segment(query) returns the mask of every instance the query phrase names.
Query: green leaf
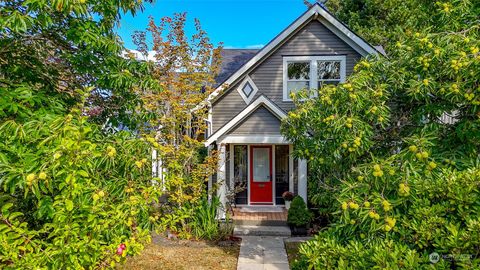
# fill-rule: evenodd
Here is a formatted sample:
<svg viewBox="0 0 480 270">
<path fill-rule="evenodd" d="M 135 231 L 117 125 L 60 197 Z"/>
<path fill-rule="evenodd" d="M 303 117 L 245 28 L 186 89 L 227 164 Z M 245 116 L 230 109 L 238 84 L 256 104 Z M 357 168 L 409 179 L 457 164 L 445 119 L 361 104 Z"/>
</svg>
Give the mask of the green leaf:
<svg viewBox="0 0 480 270">
<path fill-rule="evenodd" d="M 78 173 L 78 174 L 86 178 L 89 176 L 87 172 L 83 170 L 80 170 L 76 172 Z"/>
<path fill-rule="evenodd" d="M 8 211 L 8 209 L 10 209 L 13 205 L 13 203 L 7 203 L 3 206 L 2 207 L 2 211 L 3 215 L 7 215 Z"/>
<path fill-rule="evenodd" d="M 65 202 L 66 210 L 68 211 L 72 211 L 74 206 L 73 202 L 72 201 L 67 199 Z"/>
</svg>

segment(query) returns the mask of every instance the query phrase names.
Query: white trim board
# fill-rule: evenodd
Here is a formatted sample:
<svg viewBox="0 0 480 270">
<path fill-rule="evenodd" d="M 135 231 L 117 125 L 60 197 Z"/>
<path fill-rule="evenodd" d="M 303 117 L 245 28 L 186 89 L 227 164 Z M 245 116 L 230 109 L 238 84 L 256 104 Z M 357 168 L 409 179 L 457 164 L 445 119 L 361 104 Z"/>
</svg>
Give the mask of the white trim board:
<svg viewBox="0 0 480 270">
<path fill-rule="evenodd" d="M 379 53 L 373 46 L 364 41 L 364 40 L 349 29 L 320 5 L 321 4 L 316 3 L 269 43 L 264 47 L 252 58 L 233 74 L 213 92 L 209 96 L 207 100 L 212 101 L 231 85 L 241 77 L 254 66 L 275 50 L 277 47 L 285 41 L 302 26 L 311 19 L 317 19 L 354 49 L 362 56 L 366 56 L 370 54 L 374 55 L 378 55 Z"/>
<path fill-rule="evenodd" d="M 276 203 L 276 170 L 275 165 L 276 167 L 275 150 L 275 144 L 271 145 L 271 171 L 272 193 L 272 203 L 275 207 Z"/>
<path fill-rule="evenodd" d="M 222 127 L 219 129 L 206 140 L 205 145 L 206 146 L 210 145 L 218 139 L 229 131 L 253 112 L 260 106 L 263 105 L 271 112 L 277 117 L 281 120 L 286 117 L 286 113 L 278 107 L 271 101 L 269 99 L 262 95 L 250 104 L 242 111 Z"/>
<path fill-rule="evenodd" d="M 291 143 L 283 136 L 279 135 L 262 135 L 260 134 L 258 135 L 241 136 L 235 135 L 229 135 L 222 137 L 221 136 L 218 140 L 219 143 L 236 144 L 254 144 L 252 145 L 258 144 L 287 145 Z"/>
</svg>

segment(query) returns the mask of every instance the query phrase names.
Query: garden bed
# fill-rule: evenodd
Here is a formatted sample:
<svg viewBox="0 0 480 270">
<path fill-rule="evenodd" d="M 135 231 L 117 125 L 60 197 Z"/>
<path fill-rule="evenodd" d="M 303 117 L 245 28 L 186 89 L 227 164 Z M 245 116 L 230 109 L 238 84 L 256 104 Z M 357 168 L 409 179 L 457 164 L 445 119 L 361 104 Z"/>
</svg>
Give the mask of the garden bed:
<svg viewBox="0 0 480 270">
<path fill-rule="evenodd" d="M 285 248 L 287 253 L 289 265 L 292 266 L 292 264 L 295 260 L 299 258 L 299 248 L 302 243 L 303 242 L 285 242 Z"/>
<path fill-rule="evenodd" d="M 120 270 L 133 269 L 160 269 L 164 270 L 199 269 L 212 269 L 235 270 L 237 266 L 237 261 L 240 248 L 240 241 L 232 240 L 213 242 L 185 240 L 172 240 L 159 236 L 154 236 L 151 244 L 146 246 L 142 253 L 134 257 L 127 259 L 126 263 L 116 268 Z"/>
</svg>

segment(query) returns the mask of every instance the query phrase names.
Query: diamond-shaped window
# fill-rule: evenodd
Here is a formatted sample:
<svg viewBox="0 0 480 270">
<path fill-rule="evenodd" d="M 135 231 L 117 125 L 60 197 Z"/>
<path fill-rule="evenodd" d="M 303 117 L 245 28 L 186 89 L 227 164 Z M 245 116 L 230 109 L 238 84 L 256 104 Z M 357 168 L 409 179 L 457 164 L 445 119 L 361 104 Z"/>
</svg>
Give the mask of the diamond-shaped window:
<svg viewBox="0 0 480 270">
<path fill-rule="evenodd" d="M 236 89 L 237 91 L 245 102 L 247 104 L 249 104 L 255 96 L 258 91 L 258 89 L 253 80 L 247 75 L 243 81 Z"/>
<path fill-rule="evenodd" d="M 246 97 L 249 97 L 250 95 L 253 91 L 253 89 L 249 82 L 245 83 L 245 84 L 242 90 Z"/>
</svg>

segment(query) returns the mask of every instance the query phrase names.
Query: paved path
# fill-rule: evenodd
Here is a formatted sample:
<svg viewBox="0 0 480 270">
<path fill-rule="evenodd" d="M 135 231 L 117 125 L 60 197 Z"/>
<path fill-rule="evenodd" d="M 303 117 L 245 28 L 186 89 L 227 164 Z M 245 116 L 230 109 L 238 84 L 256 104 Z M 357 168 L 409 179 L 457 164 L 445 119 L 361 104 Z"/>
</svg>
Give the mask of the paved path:
<svg viewBox="0 0 480 270">
<path fill-rule="evenodd" d="M 237 270 L 289 270 L 288 260 L 284 244 L 284 237 L 276 236 L 242 236 L 242 239 L 239 257 L 237 266 Z"/>
</svg>

